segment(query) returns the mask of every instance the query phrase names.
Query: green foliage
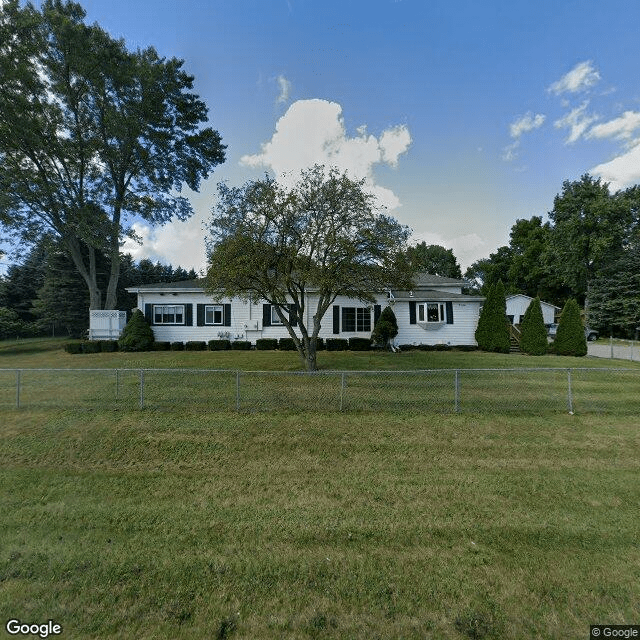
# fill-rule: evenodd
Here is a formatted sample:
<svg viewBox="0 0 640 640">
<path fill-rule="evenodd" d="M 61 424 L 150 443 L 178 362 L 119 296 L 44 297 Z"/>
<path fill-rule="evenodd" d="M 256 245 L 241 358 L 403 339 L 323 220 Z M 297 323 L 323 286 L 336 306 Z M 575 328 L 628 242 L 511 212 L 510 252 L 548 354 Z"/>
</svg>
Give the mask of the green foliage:
<svg viewBox="0 0 640 640">
<path fill-rule="evenodd" d="M 356 351 L 368 351 L 372 349 L 371 338 L 354 337 L 348 338 L 348 346 L 349 350 Z"/>
<path fill-rule="evenodd" d="M 234 350 L 249 350 L 253 347 L 250 341 L 245 341 L 237 340 L 231 342 L 231 349 Z"/>
<path fill-rule="evenodd" d="M 256 350 L 274 350 L 278 348 L 278 338 L 261 338 L 256 340 Z M 293 343 L 292 339 L 289 340 Z"/>
<path fill-rule="evenodd" d="M 348 349 L 348 340 L 343 338 L 326 338 L 325 341 L 325 346 L 327 351 L 344 351 Z"/>
<path fill-rule="evenodd" d="M 119 351 L 146 351 L 151 350 L 154 340 L 154 336 L 153 331 L 147 322 L 142 312 L 138 309 L 136 309 L 124 329 L 118 341 Z"/>
<path fill-rule="evenodd" d="M 537 296 L 530 303 L 525 313 L 520 326 L 521 331 L 520 346 L 521 351 L 530 355 L 543 355 L 547 353 L 548 345 L 547 333 L 541 307 L 540 300 Z"/>
<path fill-rule="evenodd" d="M 284 351 L 295 351 L 297 347 L 296 346 L 292 338 L 288 337 L 289 338 L 279 338 L 278 343 L 278 349 Z M 257 344 L 256 342 L 256 347 L 259 348 Z"/>
<path fill-rule="evenodd" d="M 185 345 L 185 350 L 190 351 L 203 351 L 207 349 L 207 345 L 206 341 L 187 341 Z"/>
<path fill-rule="evenodd" d="M 154 341 L 152 348 L 153 351 L 166 351 L 170 350 L 171 343 L 167 341 Z"/>
<path fill-rule="evenodd" d="M 232 347 L 229 339 L 216 339 L 208 341 L 208 346 L 210 351 L 228 350 Z"/>
<path fill-rule="evenodd" d="M 15 337 L 21 332 L 22 324 L 18 315 L 15 311 L 6 308 L 0 307 L 0 339 Z"/>
<path fill-rule="evenodd" d="M 480 349 L 491 352 L 508 353 L 510 349 L 509 324 L 506 314 L 506 300 L 503 283 L 500 279 L 497 284 L 490 287 L 482 309 L 475 334 L 476 340 Z"/>
<path fill-rule="evenodd" d="M 447 249 L 439 245 L 427 245 L 424 241 L 407 248 L 406 254 L 412 267 L 416 270 L 439 276 L 457 279 L 461 279 L 462 275 L 460 267 L 451 249 Z"/>
<path fill-rule="evenodd" d="M 398 328 L 397 319 L 391 306 L 386 306 L 382 311 L 372 333 L 371 340 L 377 345 L 379 345 L 389 349 L 391 348 L 391 342 L 398 334 Z"/>
<path fill-rule="evenodd" d="M 345 173 L 317 165 L 306 171 L 292 188 L 286 189 L 270 178 L 250 182 L 239 188 L 232 188 L 224 184 L 218 185 L 218 202 L 210 225 L 211 239 L 210 267 L 206 277 L 206 291 L 216 297 L 259 298 L 276 305 L 295 304 L 298 310 L 295 326 L 286 313 L 283 322 L 289 333 L 300 336 L 299 353 L 308 371 L 316 368 L 316 340 L 325 314 L 338 294 L 371 303 L 375 301 L 372 293 L 384 286 L 393 286 L 404 290 L 412 288 L 412 268 L 404 254 L 410 231 L 391 217 L 378 213 L 374 198 L 365 187 L 363 180 L 353 180 Z M 317 297 L 316 308 L 307 314 L 306 306 L 310 289 Z M 306 317 L 314 318 L 313 325 L 306 326 Z"/>
<path fill-rule="evenodd" d="M 554 352 L 559 355 L 570 356 L 585 356 L 587 353 L 587 343 L 584 330 L 584 326 L 581 319 L 580 309 L 575 299 L 569 299 L 566 303 L 563 309 L 558 326 L 556 336 L 553 345 Z"/>
<path fill-rule="evenodd" d="M 103 340 L 98 342 L 100 344 L 100 348 L 101 352 L 114 352 L 118 350 L 118 340 Z"/>
<path fill-rule="evenodd" d="M 80 341 L 73 341 L 75 342 L 70 342 L 64 345 L 64 349 L 67 353 L 72 354 L 79 354 L 83 353 L 83 343 Z"/>
<path fill-rule="evenodd" d="M 83 353 L 90 354 L 94 354 L 102 352 L 100 341 L 84 341 L 82 344 Z"/>
<path fill-rule="evenodd" d="M 170 343 L 170 350 L 173 351 L 184 351 L 185 347 L 184 342 L 180 341 L 175 341 Z"/>
</svg>

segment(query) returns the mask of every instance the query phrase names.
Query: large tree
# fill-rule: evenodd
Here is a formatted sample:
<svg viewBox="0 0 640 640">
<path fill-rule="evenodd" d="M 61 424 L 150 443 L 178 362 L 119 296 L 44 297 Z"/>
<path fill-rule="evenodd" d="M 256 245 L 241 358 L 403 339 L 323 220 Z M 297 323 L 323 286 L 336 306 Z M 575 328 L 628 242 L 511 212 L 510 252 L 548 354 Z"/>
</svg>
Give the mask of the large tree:
<svg viewBox="0 0 640 640">
<path fill-rule="evenodd" d="M 185 185 L 195 191 L 216 165 L 224 161 L 224 147 L 216 130 L 202 126 L 207 120 L 207 107 L 192 91 L 194 78 L 183 71 L 183 60 L 160 58 L 153 48 L 130 52 L 122 40 L 115 40 L 98 26 L 84 24 L 85 12 L 78 3 L 59 0 L 45 0 L 39 11 L 30 4 L 22 8 L 17 0 L 8 0 L 0 11 L 0 161 L 0 221 L 28 242 L 49 231 L 59 237 L 88 288 L 91 309 L 115 307 L 117 293 L 120 245 L 135 216 L 154 224 L 163 224 L 174 218 L 185 219 L 193 213 L 188 200 L 179 193 Z M 99 284 L 96 266 L 98 252 L 109 259 L 110 272 L 104 300 Z"/>
<path fill-rule="evenodd" d="M 461 270 L 457 260 L 452 250 L 439 245 L 428 245 L 423 241 L 408 248 L 407 253 L 408 258 L 414 268 L 418 271 L 424 271 L 430 274 L 444 277 L 460 279 L 462 278 Z"/>
<path fill-rule="evenodd" d="M 287 189 L 269 177 L 234 188 L 220 183 L 218 200 L 211 223 L 211 250 L 205 288 L 213 296 L 263 300 L 272 305 L 295 344 L 307 371 L 316 370 L 316 343 L 324 315 L 337 296 L 343 295 L 373 304 L 374 293 L 392 287 L 412 289 L 412 272 L 405 253 L 410 230 L 391 217 L 376 210 L 374 197 L 365 189 L 363 181 L 352 179 L 345 173 L 317 165 L 303 172 L 294 187 Z M 313 299 L 316 307 L 307 309 Z"/>
</svg>

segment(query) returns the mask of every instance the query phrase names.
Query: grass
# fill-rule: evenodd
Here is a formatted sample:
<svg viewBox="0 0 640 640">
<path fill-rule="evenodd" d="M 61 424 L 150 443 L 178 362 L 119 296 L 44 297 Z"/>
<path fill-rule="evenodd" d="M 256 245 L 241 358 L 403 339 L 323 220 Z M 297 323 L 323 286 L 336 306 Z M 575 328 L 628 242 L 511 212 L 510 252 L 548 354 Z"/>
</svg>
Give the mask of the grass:
<svg viewBox="0 0 640 640">
<path fill-rule="evenodd" d="M 36 405 L 49 383 L 51 394 L 59 393 L 61 382 L 35 373 L 23 391 L 32 406 L 17 411 L 9 404 L 0 409 L 0 617 L 38 624 L 51 619 L 63 626 L 65 638 L 280 639 L 558 639 L 587 637 L 590 623 L 633 624 L 640 619 L 640 556 L 638 523 L 640 440 L 638 411 L 628 413 L 638 397 L 636 377 L 596 371 L 611 361 L 466 353 L 320 353 L 321 376 L 291 376 L 284 386 L 272 369 L 298 370 L 296 354 L 267 352 L 111 354 L 72 356 L 61 351 L 61 341 L 0 342 L 0 366 L 7 368 L 108 368 L 147 367 L 240 369 L 287 399 L 301 395 L 296 386 L 311 380 L 321 411 L 239 412 L 177 404 L 139 410 L 123 402 L 110 409 L 90 402 L 77 411 Z M 522 410 L 507 416 L 498 401 L 503 388 L 513 403 L 552 392 L 539 378 L 497 371 L 492 385 L 483 378 L 463 379 L 462 390 L 493 403 L 491 413 L 441 414 L 438 402 L 452 402 L 451 371 L 429 374 L 391 374 L 372 385 L 369 374 L 349 375 L 345 398 L 357 411 L 339 414 L 323 405 L 338 397 L 331 370 L 499 368 L 507 366 L 588 367 L 573 374 L 577 398 L 596 390 L 610 413 L 590 412 L 539 416 Z M 222 395 L 228 374 L 168 374 L 147 380 L 149 394 L 203 393 L 213 387 Z M 391 402 L 402 393 L 422 399 L 428 387 L 434 392 L 413 412 Z M 121 374 L 121 394 L 136 393 L 138 373 Z M 64 385 L 82 401 L 87 376 Z M 551 386 L 561 386 L 566 376 L 561 371 Z"/>
<path fill-rule="evenodd" d="M 223 412 L 148 411 L 140 412 L 6 411 L 0 431 L 0 540 L 0 618 L 62 623 L 65 638 L 417 638 L 580 638 L 588 635 L 588 625 L 602 622 L 635 623 L 640 617 L 640 557 L 637 516 L 640 439 L 636 417 L 558 416 L 552 420 L 533 417 L 439 416 L 396 413 L 334 416 L 290 413 L 246 415 Z"/>
</svg>

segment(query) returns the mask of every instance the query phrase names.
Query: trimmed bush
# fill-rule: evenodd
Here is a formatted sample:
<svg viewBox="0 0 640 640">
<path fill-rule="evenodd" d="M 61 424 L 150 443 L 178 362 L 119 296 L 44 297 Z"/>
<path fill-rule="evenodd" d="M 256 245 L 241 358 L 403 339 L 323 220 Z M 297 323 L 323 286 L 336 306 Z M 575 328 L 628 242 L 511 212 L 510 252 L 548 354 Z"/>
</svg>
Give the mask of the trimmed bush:
<svg viewBox="0 0 640 640">
<path fill-rule="evenodd" d="M 348 346 L 350 350 L 355 351 L 368 351 L 372 349 L 372 344 L 370 338 L 353 337 L 348 339 Z"/>
<path fill-rule="evenodd" d="M 135 310 L 124 329 L 118 341 L 120 351 L 130 352 L 150 350 L 155 340 L 153 332 L 150 326 L 147 322 L 142 312 L 138 309 Z"/>
<path fill-rule="evenodd" d="M 321 351 L 326 350 L 325 340 L 324 339 L 319 337 L 318 339 L 317 337 L 316 347 L 316 351 Z"/>
<path fill-rule="evenodd" d="M 84 353 L 89 354 L 101 353 L 101 346 L 99 341 L 86 341 L 82 343 L 82 349 Z"/>
<path fill-rule="evenodd" d="M 530 303 L 523 317 L 521 325 L 520 350 L 525 353 L 531 355 L 542 355 L 546 354 L 548 345 L 547 332 L 544 322 L 540 301 L 539 297 L 535 297 Z"/>
<path fill-rule="evenodd" d="M 278 349 L 284 351 L 295 351 L 296 349 L 295 343 L 291 337 L 281 338 L 278 341 Z M 257 342 L 256 345 L 257 347 Z"/>
<path fill-rule="evenodd" d="M 436 344 L 434 349 L 436 351 L 449 351 L 451 350 L 451 346 L 447 344 Z"/>
<path fill-rule="evenodd" d="M 210 351 L 228 350 L 232 347 L 229 339 L 213 339 L 208 342 L 208 346 Z"/>
<path fill-rule="evenodd" d="M 398 334 L 398 328 L 397 319 L 393 310 L 389 305 L 383 309 L 371 335 L 371 339 L 376 345 L 391 350 L 391 342 Z"/>
<path fill-rule="evenodd" d="M 152 350 L 157 351 L 166 351 L 170 350 L 170 347 L 171 343 L 167 341 L 161 341 L 157 342 L 154 342 L 152 346 Z"/>
<path fill-rule="evenodd" d="M 77 341 L 75 342 L 69 342 L 64 345 L 64 349 L 67 353 L 72 354 L 79 354 L 83 353 L 82 342 Z"/>
<path fill-rule="evenodd" d="M 509 321 L 506 315 L 506 302 L 504 286 L 500 279 L 497 284 L 490 287 L 481 312 L 475 334 L 478 345 L 484 351 L 504 353 L 509 353 L 510 347 Z"/>
<path fill-rule="evenodd" d="M 206 350 L 207 346 L 206 341 L 187 341 L 185 347 L 186 351 L 202 351 Z"/>
<path fill-rule="evenodd" d="M 325 346 L 327 351 L 344 351 L 348 349 L 348 340 L 343 338 L 327 338 L 325 341 Z"/>
<path fill-rule="evenodd" d="M 587 353 L 587 345 L 584 328 L 580 315 L 580 310 L 575 299 L 569 299 L 566 303 L 563 309 L 558 326 L 556 335 L 553 346 L 555 353 L 559 355 L 578 356 L 585 356 Z"/>
<path fill-rule="evenodd" d="M 99 341 L 100 347 L 101 352 L 115 352 L 118 348 L 118 344 L 117 340 L 102 340 L 104 341 Z"/>
<path fill-rule="evenodd" d="M 276 350 L 278 347 L 278 339 L 274 338 L 261 338 L 256 340 L 256 350 Z M 289 338 L 292 342 L 291 338 Z"/>
<path fill-rule="evenodd" d="M 250 350 L 252 346 L 251 342 L 249 341 L 235 341 L 231 342 L 231 349 L 234 350 Z"/>
<path fill-rule="evenodd" d="M 177 341 L 175 342 L 171 342 L 170 345 L 170 350 L 173 351 L 183 351 L 184 349 L 184 343 L 181 341 Z"/>
</svg>

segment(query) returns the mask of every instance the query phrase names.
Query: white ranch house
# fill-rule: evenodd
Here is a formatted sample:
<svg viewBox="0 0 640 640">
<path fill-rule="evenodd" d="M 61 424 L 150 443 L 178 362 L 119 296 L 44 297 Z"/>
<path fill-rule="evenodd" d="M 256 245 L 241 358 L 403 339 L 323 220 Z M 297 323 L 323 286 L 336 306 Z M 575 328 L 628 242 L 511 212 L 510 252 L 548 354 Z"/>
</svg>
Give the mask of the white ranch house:
<svg viewBox="0 0 640 640">
<path fill-rule="evenodd" d="M 475 332 L 483 297 L 462 294 L 465 281 L 424 274 L 417 276 L 414 291 L 382 291 L 375 296 L 376 302 L 372 306 L 346 297 L 338 297 L 323 318 L 319 338 L 369 337 L 382 309 L 391 304 L 397 318 L 399 329 L 395 344 L 419 344 L 475 345 Z M 269 304 L 261 300 L 246 302 L 236 298 L 216 300 L 205 294 L 203 280 L 144 285 L 128 288 L 129 292 L 137 294 L 137 307 L 141 310 L 152 327 L 156 340 L 169 342 L 206 341 L 218 339 L 243 340 L 255 343 L 257 339 L 288 337 L 288 333 Z M 317 301 L 311 292 L 306 302 L 305 325 L 310 328 Z"/>
<path fill-rule="evenodd" d="M 533 298 L 522 294 L 506 295 L 506 314 L 512 325 L 520 325 L 527 309 Z M 549 324 L 554 323 L 556 314 L 560 311 L 560 308 L 546 302 L 540 301 L 544 323 Z"/>
</svg>

